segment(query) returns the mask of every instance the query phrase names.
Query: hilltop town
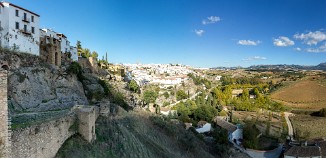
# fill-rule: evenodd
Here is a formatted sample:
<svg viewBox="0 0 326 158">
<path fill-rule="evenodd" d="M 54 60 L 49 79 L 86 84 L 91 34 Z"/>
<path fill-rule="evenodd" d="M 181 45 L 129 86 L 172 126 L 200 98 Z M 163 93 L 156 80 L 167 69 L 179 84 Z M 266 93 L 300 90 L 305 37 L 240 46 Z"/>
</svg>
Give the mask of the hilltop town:
<svg viewBox="0 0 326 158">
<path fill-rule="evenodd" d="M 283 157 L 326 157 L 326 138 L 324 125 L 326 121 L 326 74 L 323 63 L 316 66 L 282 65 L 262 65 L 245 68 L 239 67 L 196 68 L 181 64 L 114 64 L 109 62 L 107 52 L 101 59 L 96 52 L 83 47 L 80 41 L 76 41 L 76 46 L 72 45 L 65 34 L 52 29 L 40 28 L 41 16 L 32 11 L 8 2 L 0 2 L 0 47 L 0 157 L 150 157 Z"/>
</svg>

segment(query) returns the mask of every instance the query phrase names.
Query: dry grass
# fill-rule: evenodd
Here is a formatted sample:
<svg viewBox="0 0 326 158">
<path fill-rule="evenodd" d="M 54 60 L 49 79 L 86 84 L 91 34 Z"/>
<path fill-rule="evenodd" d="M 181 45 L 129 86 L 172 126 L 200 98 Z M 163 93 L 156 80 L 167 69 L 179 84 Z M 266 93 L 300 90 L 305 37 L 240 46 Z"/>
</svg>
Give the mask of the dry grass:
<svg viewBox="0 0 326 158">
<path fill-rule="evenodd" d="M 209 152 L 209 148 L 203 141 L 196 137 L 189 131 L 185 131 L 185 129 L 173 124 L 170 124 L 172 130 L 168 132 L 154 124 L 148 117 L 152 115 L 144 111 L 132 112 L 127 112 L 119 110 L 117 116 L 109 118 L 99 117 L 96 123 L 97 125 L 96 129 L 97 139 L 94 143 L 89 144 L 84 141 L 78 136 L 66 141 L 59 151 L 56 157 L 117 157 L 121 158 L 126 157 L 138 157 L 145 158 L 160 157 L 164 158 L 173 157 L 221 157 L 217 155 L 212 156 Z M 195 146 L 190 150 L 186 150 L 187 143 Z M 187 136 L 192 139 L 187 139 Z"/>
<path fill-rule="evenodd" d="M 243 122 L 247 120 L 247 121 L 252 120 L 256 121 L 256 126 L 259 130 L 260 132 L 265 134 L 267 127 L 267 122 L 271 123 L 270 124 L 270 129 L 269 134 L 270 136 L 281 137 L 283 130 L 281 117 L 280 115 L 272 114 L 270 118 L 268 112 L 264 113 L 251 112 L 243 111 L 233 111 L 233 114 L 234 118 L 239 119 L 239 121 Z"/>
<path fill-rule="evenodd" d="M 326 118 L 324 117 L 315 117 L 307 115 L 295 115 L 297 116 L 290 117 L 292 123 L 295 131 L 299 130 L 303 133 L 308 132 L 309 134 L 308 138 L 306 139 L 324 138 L 326 138 Z"/>
<path fill-rule="evenodd" d="M 314 110 L 326 107 L 326 86 L 325 81 L 320 79 L 318 80 L 307 79 L 305 80 L 299 81 L 287 87 L 281 89 L 275 92 L 271 95 L 271 98 L 275 100 L 283 103 L 288 106 L 295 108 L 304 109 L 310 109 Z"/>
</svg>

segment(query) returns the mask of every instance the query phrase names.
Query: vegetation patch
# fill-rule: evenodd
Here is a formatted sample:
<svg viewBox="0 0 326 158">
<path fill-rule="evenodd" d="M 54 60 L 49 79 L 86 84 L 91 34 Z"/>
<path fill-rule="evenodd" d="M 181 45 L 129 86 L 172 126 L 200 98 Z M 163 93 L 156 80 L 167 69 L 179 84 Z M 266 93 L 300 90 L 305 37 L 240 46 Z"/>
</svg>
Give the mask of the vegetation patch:
<svg viewBox="0 0 326 158">
<path fill-rule="evenodd" d="M 326 118 L 324 117 L 319 117 L 307 115 L 303 115 L 297 114 L 297 115 L 290 117 L 291 121 L 291 122 L 293 125 L 295 133 L 295 137 L 300 139 L 303 140 L 308 140 L 318 138 L 326 138 L 326 132 L 325 134 L 326 129 L 326 125 L 325 127 L 326 122 Z"/>
</svg>

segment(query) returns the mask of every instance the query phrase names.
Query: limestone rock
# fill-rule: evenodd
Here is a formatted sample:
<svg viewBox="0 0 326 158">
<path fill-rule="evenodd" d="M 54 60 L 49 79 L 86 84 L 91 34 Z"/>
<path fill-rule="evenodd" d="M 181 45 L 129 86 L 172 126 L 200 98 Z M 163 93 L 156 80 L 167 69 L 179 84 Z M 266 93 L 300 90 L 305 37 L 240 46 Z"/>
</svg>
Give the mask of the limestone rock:
<svg viewBox="0 0 326 158">
<path fill-rule="evenodd" d="M 70 108 L 76 104 L 88 104 L 87 98 L 85 97 L 84 90 L 82 85 L 77 79 L 75 75 L 71 75 L 62 73 L 58 70 L 53 68 L 49 69 L 44 67 L 24 67 L 10 72 L 8 80 L 9 81 L 8 92 L 11 108 L 11 112 L 18 112 L 27 111 L 32 112 L 54 110 L 58 110 Z"/>
</svg>

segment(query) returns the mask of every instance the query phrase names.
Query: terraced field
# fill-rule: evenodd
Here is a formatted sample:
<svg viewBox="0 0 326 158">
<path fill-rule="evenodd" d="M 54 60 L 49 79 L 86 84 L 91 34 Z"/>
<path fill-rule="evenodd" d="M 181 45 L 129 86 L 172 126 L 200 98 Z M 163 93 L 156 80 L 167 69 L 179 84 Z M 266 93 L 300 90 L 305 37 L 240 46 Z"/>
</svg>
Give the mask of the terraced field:
<svg viewBox="0 0 326 158">
<path fill-rule="evenodd" d="M 296 109 L 318 110 L 322 108 L 326 108 L 326 83 L 325 79 L 308 79 L 300 81 L 299 81 L 286 87 L 282 88 L 275 92 L 271 95 L 271 98 L 275 100 L 283 103 L 286 105 Z"/>
</svg>

